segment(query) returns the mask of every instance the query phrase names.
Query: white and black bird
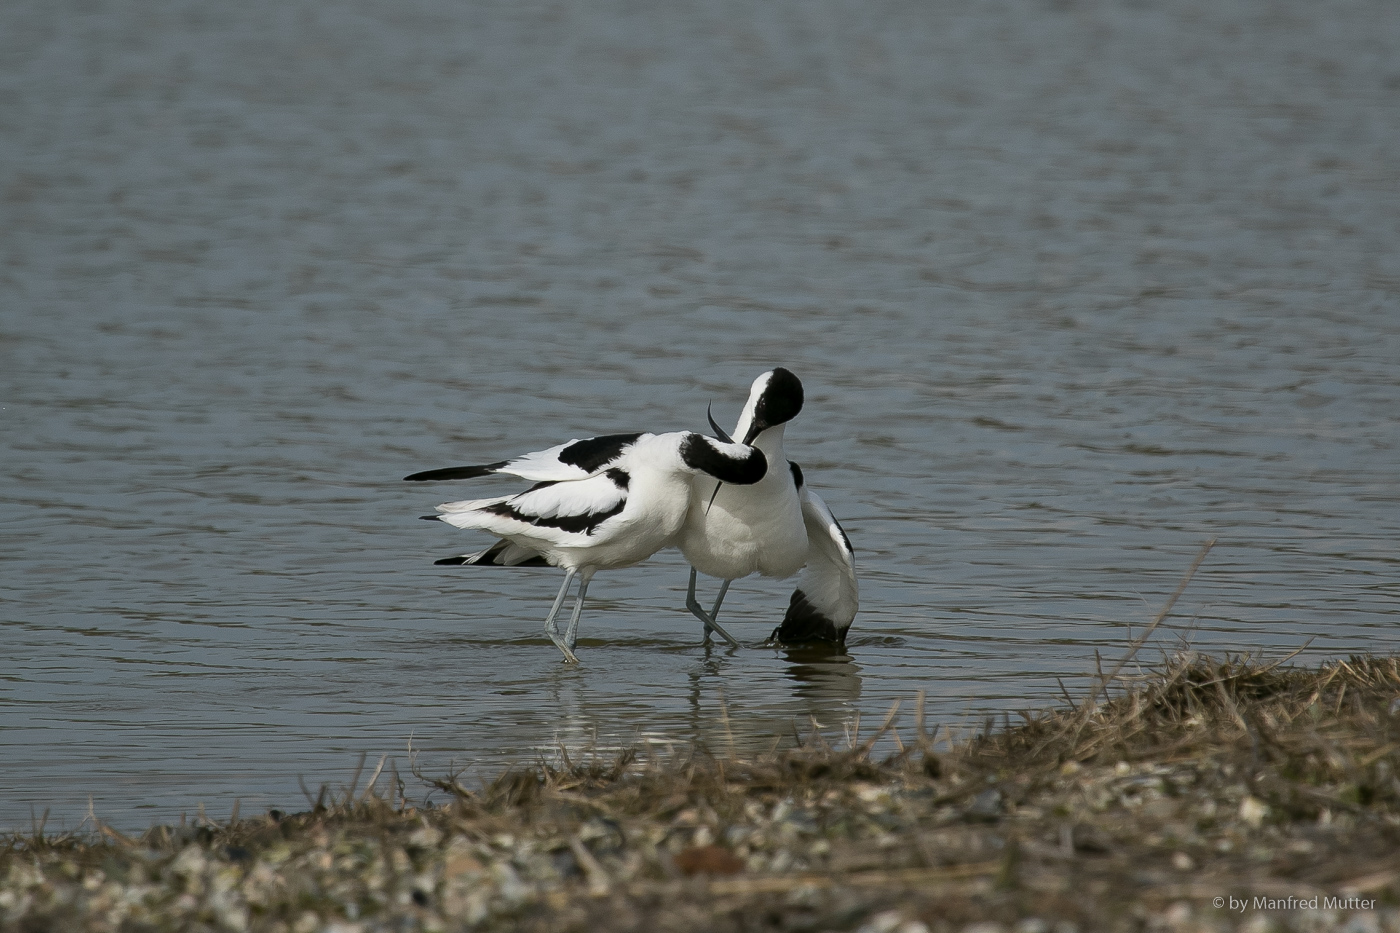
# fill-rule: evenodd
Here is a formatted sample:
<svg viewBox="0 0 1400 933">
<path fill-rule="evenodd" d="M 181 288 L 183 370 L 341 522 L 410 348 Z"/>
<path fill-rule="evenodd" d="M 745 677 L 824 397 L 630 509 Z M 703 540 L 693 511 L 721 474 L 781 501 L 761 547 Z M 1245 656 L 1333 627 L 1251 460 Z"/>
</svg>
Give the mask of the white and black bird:
<svg viewBox="0 0 1400 933">
<path fill-rule="evenodd" d="M 741 488 L 762 481 L 768 470 L 764 453 L 752 446 L 723 442 L 692 432 L 619 434 L 577 440 L 496 463 L 419 472 L 404 478 L 411 481 L 466 479 L 507 473 L 536 483 L 519 494 L 441 504 L 436 516 L 425 516 L 457 527 L 487 531 L 501 539 L 480 552 L 441 560 L 436 563 L 513 566 L 545 563 L 565 569 L 565 577 L 545 623 L 545 634 L 560 648 L 568 662 L 578 662 L 573 650 L 588 585 L 596 571 L 631 566 L 674 544 L 690 507 L 694 478 L 704 475 L 712 487 L 717 480 L 727 488 Z M 561 639 L 555 620 L 575 576 L 579 578 L 578 594 L 566 632 Z"/>
<path fill-rule="evenodd" d="M 807 559 L 782 621 L 769 638 L 779 644 L 826 642 L 844 646 L 846 635 L 858 610 L 859 600 L 853 548 L 843 528 L 817 493 L 805 484 L 804 477 L 798 464 L 789 461 L 800 501 L 808 542 Z"/>
<path fill-rule="evenodd" d="M 821 498 L 805 484 L 801 469 L 787 460 L 783 444 L 786 424 L 801 412 L 804 400 L 802 382 L 787 369 L 778 367 L 757 377 L 732 435 L 741 443 L 759 449 L 766 457 L 770 468 L 759 482 L 740 487 L 698 476 L 693 480 L 695 492 L 678 542 L 691 567 L 686 606 L 703 622 L 707 641 L 712 630 L 734 645 L 738 644 L 715 620 L 731 581 L 753 574 L 785 579 L 805 567 L 782 623 L 772 635 L 779 642 L 826 641 L 842 644 L 858 608 L 858 586 L 851 543 Z M 707 614 L 695 595 L 697 571 L 722 580 L 715 604 Z M 731 440 L 711 419 L 711 425 L 723 441 Z"/>
</svg>

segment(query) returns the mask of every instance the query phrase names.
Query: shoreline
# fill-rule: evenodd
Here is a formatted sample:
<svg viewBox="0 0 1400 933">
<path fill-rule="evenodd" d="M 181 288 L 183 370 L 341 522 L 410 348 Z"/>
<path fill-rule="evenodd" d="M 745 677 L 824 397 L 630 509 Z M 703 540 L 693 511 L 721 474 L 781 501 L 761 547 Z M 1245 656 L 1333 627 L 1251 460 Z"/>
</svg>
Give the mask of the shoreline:
<svg viewBox="0 0 1400 933">
<path fill-rule="evenodd" d="M 516 767 L 474 791 L 448 777 L 419 776 L 450 799 L 431 808 L 413 807 L 376 772 L 363 790 L 325 791 L 309 812 L 154 828 L 135 838 L 104 826 L 89 836 L 12 835 L 0 851 L 0 930 L 468 930 L 858 930 L 868 933 L 944 931 L 1050 933 L 1096 930 L 1400 930 L 1400 657 L 1358 657 L 1303 669 L 1186 654 L 1139 678 L 1113 677 L 1113 698 L 1073 700 L 976 734 L 930 735 L 918 712 L 900 719 L 896 706 L 876 731 L 835 748 L 817 732 L 789 751 L 747 756 L 692 749 L 663 760 L 625 753 Z"/>
</svg>

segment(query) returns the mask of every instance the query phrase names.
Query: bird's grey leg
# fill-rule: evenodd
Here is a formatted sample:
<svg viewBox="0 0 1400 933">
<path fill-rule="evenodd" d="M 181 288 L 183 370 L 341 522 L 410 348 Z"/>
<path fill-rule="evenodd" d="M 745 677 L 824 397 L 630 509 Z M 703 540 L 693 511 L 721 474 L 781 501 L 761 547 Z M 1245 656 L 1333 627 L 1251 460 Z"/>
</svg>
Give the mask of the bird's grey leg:
<svg viewBox="0 0 1400 933">
<path fill-rule="evenodd" d="M 709 643 L 711 632 L 716 633 L 733 647 L 741 647 L 740 643 L 722 628 L 714 618 L 727 591 L 730 581 L 723 581 L 719 595 L 711 614 L 707 614 L 699 603 L 695 592 L 697 577 L 697 571 L 692 567 L 690 574 L 686 603 L 687 607 L 704 625 L 704 643 Z"/>
<path fill-rule="evenodd" d="M 715 602 L 710 613 L 710 620 L 712 625 L 717 624 L 717 620 L 718 612 L 732 581 L 725 579 L 722 583 Z"/>
<path fill-rule="evenodd" d="M 583 576 L 581 579 L 577 598 L 565 636 L 565 641 L 571 650 L 576 645 L 578 625 L 589 582 L 589 576 Z"/>
<path fill-rule="evenodd" d="M 545 633 L 550 639 L 563 653 L 568 663 L 578 663 L 577 657 L 573 653 L 569 644 L 562 640 L 555 624 L 555 618 L 561 608 L 569 587 L 576 573 L 576 570 L 567 570 L 565 578 L 557 595 L 550 612 L 545 622 Z"/>
<path fill-rule="evenodd" d="M 697 570 L 693 566 L 690 571 L 686 603 L 687 608 L 704 624 L 705 634 L 707 641 L 711 630 L 711 620 L 700 605 L 696 597 Z"/>
<path fill-rule="evenodd" d="M 709 615 L 709 627 L 734 648 L 742 647 L 738 641 L 719 625 L 717 618 L 718 612 L 732 581 L 725 579 L 722 583 L 717 597 Z M 706 635 L 708 640 L 708 629 Z"/>
</svg>

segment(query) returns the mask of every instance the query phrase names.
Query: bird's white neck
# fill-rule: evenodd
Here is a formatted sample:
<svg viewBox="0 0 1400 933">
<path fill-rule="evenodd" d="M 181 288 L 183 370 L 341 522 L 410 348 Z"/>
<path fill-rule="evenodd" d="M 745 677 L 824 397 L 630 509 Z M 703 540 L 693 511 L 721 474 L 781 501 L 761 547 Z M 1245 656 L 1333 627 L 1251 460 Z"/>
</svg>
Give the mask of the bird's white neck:
<svg viewBox="0 0 1400 933">
<path fill-rule="evenodd" d="M 751 392 L 750 396 L 742 410 L 732 434 L 734 440 L 742 443 L 750 428 L 756 415 L 756 411 L 759 398 L 759 392 Z"/>
<path fill-rule="evenodd" d="M 785 470 L 786 466 L 783 444 L 786 424 L 782 424 L 763 430 L 751 445 L 762 451 L 769 462 L 769 469 L 781 468 Z M 736 428 L 736 437 L 742 436 Z M 740 425 L 746 429 L 748 425 Z"/>
</svg>

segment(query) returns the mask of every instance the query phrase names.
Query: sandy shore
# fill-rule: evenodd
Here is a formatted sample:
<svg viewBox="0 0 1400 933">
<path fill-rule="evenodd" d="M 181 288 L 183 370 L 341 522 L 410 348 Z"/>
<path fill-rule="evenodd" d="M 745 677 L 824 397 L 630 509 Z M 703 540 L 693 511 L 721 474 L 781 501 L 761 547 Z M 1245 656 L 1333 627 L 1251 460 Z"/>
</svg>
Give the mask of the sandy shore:
<svg viewBox="0 0 1400 933">
<path fill-rule="evenodd" d="M 1109 930 L 1400 930 L 1400 657 L 1365 657 L 1306 670 L 1187 656 L 1145 677 L 1116 681 L 1109 701 L 1084 700 L 992 725 L 979 734 L 933 735 L 914 714 L 895 715 L 836 747 L 815 734 L 796 747 L 751 759 L 703 749 L 659 761 L 630 755 L 515 768 L 486 787 L 464 788 L 447 778 L 433 781 L 450 803 L 426 809 L 409 806 L 382 775 L 330 793 L 311 812 L 154 829 L 137 839 L 104 827 L 86 836 L 13 836 L 0 853 L 0 928 L 7 930 L 237 930 L 809 931 L 1021 933 Z"/>
</svg>

